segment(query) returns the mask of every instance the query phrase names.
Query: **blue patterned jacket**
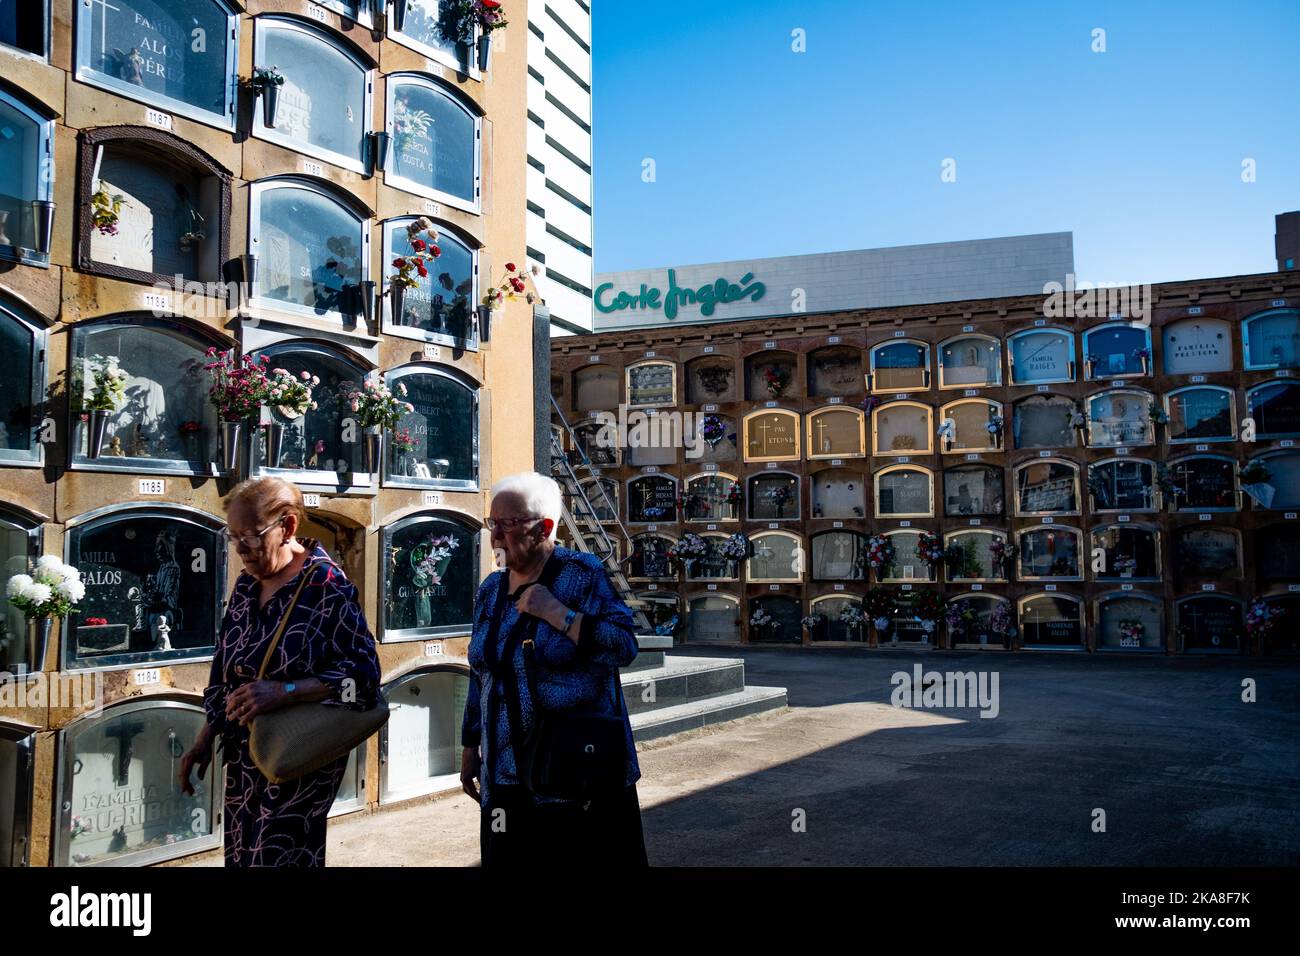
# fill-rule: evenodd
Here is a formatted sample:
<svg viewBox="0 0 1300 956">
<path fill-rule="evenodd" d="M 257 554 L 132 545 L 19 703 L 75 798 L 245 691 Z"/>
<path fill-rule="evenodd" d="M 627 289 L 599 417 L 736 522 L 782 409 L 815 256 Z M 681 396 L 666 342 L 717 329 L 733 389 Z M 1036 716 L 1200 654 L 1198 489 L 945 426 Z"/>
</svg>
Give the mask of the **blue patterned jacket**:
<svg viewBox="0 0 1300 956">
<path fill-rule="evenodd" d="M 618 685 L 618 669 L 634 661 L 638 647 L 632 615 L 613 587 L 600 560 L 593 555 L 557 546 L 553 554 L 563 565 L 552 591 L 560 602 L 584 615 L 578 644 L 545 622 L 537 621 L 534 655 L 536 684 L 540 705 L 548 710 L 586 709 L 612 716 L 623 714 L 628 747 L 627 785 L 641 778 L 631 728 Z M 481 747 L 483 760 L 479 787 L 483 805 L 487 807 L 491 786 L 517 784 L 505 699 L 506 683 L 489 672 L 485 648 L 504 570 L 491 573 L 480 585 L 476 599 L 476 616 L 468 652 L 471 675 L 461 734 L 463 747 Z M 532 725 L 534 702 L 530 699 L 522 645 L 517 644 L 512 660 L 525 734 Z M 496 658 L 502 657 L 510 630 L 521 616 L 511 602 L 506 608 L 497 637 Z"/>
</svg>

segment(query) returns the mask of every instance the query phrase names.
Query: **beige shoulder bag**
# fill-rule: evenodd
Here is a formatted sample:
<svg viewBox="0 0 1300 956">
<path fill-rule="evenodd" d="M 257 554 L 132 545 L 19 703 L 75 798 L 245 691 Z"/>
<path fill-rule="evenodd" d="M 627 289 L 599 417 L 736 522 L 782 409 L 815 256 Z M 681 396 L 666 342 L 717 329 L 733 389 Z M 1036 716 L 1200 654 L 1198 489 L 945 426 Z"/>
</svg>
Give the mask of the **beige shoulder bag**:
<svg viewBox="0 0 1300 956">
<path fill-rule="evenodd" d="M 389 715 L 388 705 L 381 692 L 376 707 L 361 711 L 342 706 L 328 706 L 322 702 L 305 702 L 256 716 L 253 720 L 250 735 L 250 754 L 257 767 L 271 782 L 280 784 L 302 777 L 346 755 L 383 726 Z M 304 573 L 266 652 L 257 680 L 263 679 L 313 567 L 308 567 Z"/>
</svg>

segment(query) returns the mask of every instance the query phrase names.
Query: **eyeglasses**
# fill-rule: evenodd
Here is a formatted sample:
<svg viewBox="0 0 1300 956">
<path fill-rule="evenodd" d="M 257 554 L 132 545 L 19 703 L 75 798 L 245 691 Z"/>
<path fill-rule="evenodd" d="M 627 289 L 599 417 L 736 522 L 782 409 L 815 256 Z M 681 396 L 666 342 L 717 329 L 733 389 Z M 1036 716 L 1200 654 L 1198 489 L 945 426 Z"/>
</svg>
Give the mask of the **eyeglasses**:
<svg viewBox="0 0 1300 956">
<path fill-rule="evenodd" d="M 247 550 L 257 550 L 263 547 L 263 538 L 265 534 L 282 523 L 287 514 L 281 516 L 261 530 L 253 534 L 240 535 L 234 536 L 235 542 Z"/>
<path fill-rule="evenodd" d="M 488 518 L 485 523 L 490 532 L 499 529 L 504 532 L 508 532 L 518 527 L 528 525 L 544 519 L 537 516 L 527 516 L 523 517 L 507 518 L 502 519 Z"/>
</svg>

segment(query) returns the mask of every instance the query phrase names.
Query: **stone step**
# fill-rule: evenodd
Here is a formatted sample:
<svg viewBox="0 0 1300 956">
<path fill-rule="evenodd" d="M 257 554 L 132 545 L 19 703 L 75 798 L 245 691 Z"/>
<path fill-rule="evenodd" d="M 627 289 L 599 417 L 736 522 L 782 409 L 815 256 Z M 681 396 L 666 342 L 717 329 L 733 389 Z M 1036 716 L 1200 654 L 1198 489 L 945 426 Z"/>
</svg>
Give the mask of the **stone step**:
<svg viewBox="0 0 1300 956">
<path fill-rule="evenodd" d="M 744 690 L 744 661 L 737 659 L 682 657 L 668 656 L 662 666 L 638 671 L 624 672 L 622 682 L 629 713 L 633 715 L 646 711 L 662 709 L 690 701 L 726 695 Z M 647 693 L 653 693 L 653 700 L 646 700 Z"/>
<path fill-rule="evenodd" d="M 620 670 L 624 673 L 662 667 L 665 653 L 672 648 L 672 637 L 649 634 L 639 634 L 637 637 L 639 650 L 637 658 L 629 665 Z"/>
<path fill-rule="evenodd" d="M 663 667 L 665 655 L 663 651 L 647 651 L 643 649 L 631 664 L 619 670 L 624 674 Z"/>
<path fill-rule="evenodd" d="M 784 710 L 787 705 L 787 693 L 785 688 L 751 686 L 734 693 L 687 702 L 668 707 L 631 714 L 630 719 L 636 741 L 645 741 L 725 722 L 760 713 Z"/>
</svg>

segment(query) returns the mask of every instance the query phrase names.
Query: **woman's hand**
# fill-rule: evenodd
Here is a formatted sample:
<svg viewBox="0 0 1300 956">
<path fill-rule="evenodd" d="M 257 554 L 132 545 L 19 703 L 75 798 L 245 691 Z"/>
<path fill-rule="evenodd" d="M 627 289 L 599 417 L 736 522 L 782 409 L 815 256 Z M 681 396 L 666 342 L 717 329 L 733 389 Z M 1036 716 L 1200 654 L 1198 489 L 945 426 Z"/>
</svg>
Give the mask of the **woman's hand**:
<svg viewBox="0 0 1300 956">
<path fill-rule="evenodd" d="M 462 753 L 462 764 L 460 778 L 464 792 L 478 803 L 482 802 L 477 784 L 480 778 L 481 768 L 481 759 L 478 748 L 464 747 Z"/>
<path fill-rule="evenodd" d="M 205 723 L 194 745 L 182 756 L 178 777 L 182 792 L 188 796 L 193 796 L 195 791 L 191 781 L 191 770 L 197 766 L 199 780 L 205 776 L 212 757 L 212 725 Z"/>
<path fill-rule="evenodd" d="M 282 708 L 290 701 L 284 690 L 284 686 L 280 681 L 260 680 L 244 685 L 229 693 L 227 697 L 227 717 L 245 726 L 249 725 L 256 716 Z"/>
<path fill-rule="evenodd" d="M 560 602 L 546 586 L 539 584 L 534 584 L 526 590 L 516 603 L 517 610 L 522 614 L 527 614 L 539 618 L 552 626 L 556 630 L 569 636 L 564 629 L 564 621 L 570 609 Z M 579 626 L 582 615 L 578 614 L 569 629 L 574 633 L 579 633 Z"/>
</svg>

